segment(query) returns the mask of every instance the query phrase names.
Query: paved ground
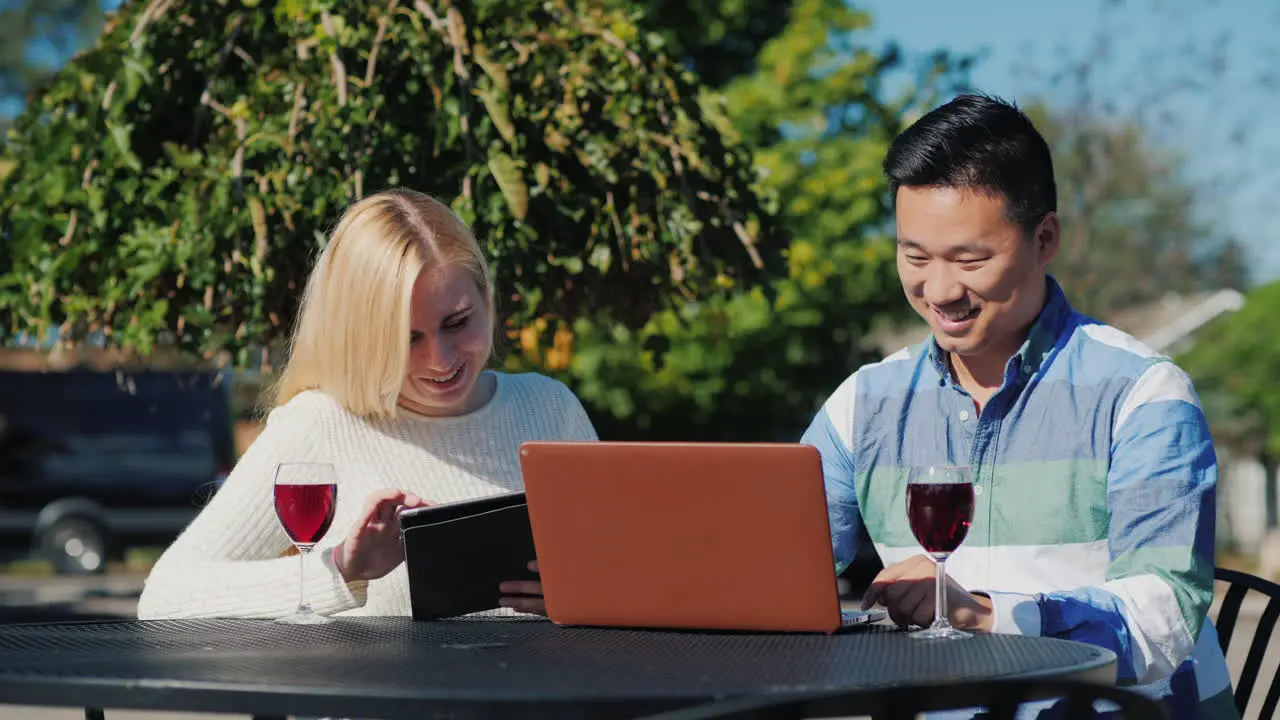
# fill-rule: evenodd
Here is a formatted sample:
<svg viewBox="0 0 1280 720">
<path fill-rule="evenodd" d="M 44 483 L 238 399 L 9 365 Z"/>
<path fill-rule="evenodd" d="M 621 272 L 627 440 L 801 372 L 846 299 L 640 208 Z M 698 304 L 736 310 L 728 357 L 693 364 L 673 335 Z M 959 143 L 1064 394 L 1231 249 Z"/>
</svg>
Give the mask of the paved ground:
<svg viewBox="0 0 1280 720">
<path fill-rule="evenodd" d="M 37 622 L 131 616 L 134 610 L 142 577 L 134 575 L 117 575 L 92 579 L 59 578 L 38 580 L 0 575 L 0 622 Z M 1251 596 L 1245 603 L 1228 657 L 1233 677 L 1238 677 L 1265 603 L 1261 597 Z M 83 720 L 83 711 L 78 709 L 40 709 L 0 705 L 0 717 L 4 720 Z M 247 720 L 247 716 L 161 713 L 133 711 L 112 711 L 107 713 L 109 720 Z M 1271 640 L 1260 678 L 1267 679 L 1274 676 L 1280 666 L 1280 633 Z M 1257 707 L 1265 690 L 1254 692 L 1256 701 L 1244 720 L 1260 720 Z M 1265 688 L 1265 680 L 1260 680 L 1260 685 Z M 1218 611 L 1216 602 L 1212 614 Z"/>
</svg>

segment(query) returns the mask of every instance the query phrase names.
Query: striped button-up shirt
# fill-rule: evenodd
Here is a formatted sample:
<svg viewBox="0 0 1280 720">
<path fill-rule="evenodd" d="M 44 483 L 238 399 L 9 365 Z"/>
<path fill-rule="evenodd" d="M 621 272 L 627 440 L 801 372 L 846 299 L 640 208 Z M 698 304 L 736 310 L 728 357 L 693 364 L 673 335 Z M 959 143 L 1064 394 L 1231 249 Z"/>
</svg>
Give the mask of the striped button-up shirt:
<svg viewBox="0 0 1280 720">
<path fill-rule="evenodd" d="M 853 560 L 862 523 L 886 566 L 922 553 L 907 523 L 905 494 L 908 469 L 933 464 L 969 465 L 975 488 L 974 520 L 963 544 L 947 561 L 947 572 L 966 589 L 991 595 L 996 631 L 1057 637 L 1103 646 L 1118 654 L 1118 681 L 1167 700 L 1176 717 L 1236 717 L 1226 665 L 1207 614 L 1212 600 L 1217 463 L 1210 433 L 1191 382 L 1183 371 L 1130 336 L 1073 311 L 1055 280 L 1049 277 L 1047 301 L 1027 340 L 1006 366 L 1003 384 L 979 413 L 972 398 L 948 373 L 945 356 L 932 338 L 855 372 L 833 393 L 802 438 L 822 453 L 836 568 L 841 571 Z"/>
</svg>

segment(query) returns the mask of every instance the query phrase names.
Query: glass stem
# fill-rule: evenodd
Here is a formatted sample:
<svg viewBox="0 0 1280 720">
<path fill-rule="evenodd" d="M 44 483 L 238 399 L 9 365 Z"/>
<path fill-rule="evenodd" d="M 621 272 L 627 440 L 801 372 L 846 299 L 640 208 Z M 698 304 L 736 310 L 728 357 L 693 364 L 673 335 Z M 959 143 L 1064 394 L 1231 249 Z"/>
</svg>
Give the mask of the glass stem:
<svg viewBox="0 0 1280 720">
<path fill-rule="evenodd" d="M 306 601 L 305 584 L 305 566 L 309 555 L 312 549 L 312 545 L 299 545 L 300 566 L 299 579 L 300 577 L 299 594 L 299 602 L 296 614 L 302 615 L 311 614 L 312 610 L 310 604 Z"/>
<path fill-rule="evenodd" d="M 935 605 L 935 627 L 944 627 L 950 624 L 947 619 L 946 596 L 944 584 L 946 575 L 945 572 L 945 558 L 939 558 L 936 562 Z"/>
</svg>

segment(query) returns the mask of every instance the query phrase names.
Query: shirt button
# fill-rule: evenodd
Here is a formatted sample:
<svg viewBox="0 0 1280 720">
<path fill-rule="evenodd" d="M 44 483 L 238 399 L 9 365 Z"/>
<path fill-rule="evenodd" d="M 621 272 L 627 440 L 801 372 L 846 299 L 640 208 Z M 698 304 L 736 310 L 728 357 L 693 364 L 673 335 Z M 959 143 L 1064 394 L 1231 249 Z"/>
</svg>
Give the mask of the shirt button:
<svg viewBox="0 0 1280 720">
<path fill-rule="evenodd" d="M 962 410 L 959 415 L 960 421 L 968 421 L 970 417 L 970 413 L 966 410 Z"/>
<path fill-rule="evenodd" d="M 983 494 L 983 489 L 981 485 L 974 485 L 974 495 L 979 496 Z"/>
</svg>

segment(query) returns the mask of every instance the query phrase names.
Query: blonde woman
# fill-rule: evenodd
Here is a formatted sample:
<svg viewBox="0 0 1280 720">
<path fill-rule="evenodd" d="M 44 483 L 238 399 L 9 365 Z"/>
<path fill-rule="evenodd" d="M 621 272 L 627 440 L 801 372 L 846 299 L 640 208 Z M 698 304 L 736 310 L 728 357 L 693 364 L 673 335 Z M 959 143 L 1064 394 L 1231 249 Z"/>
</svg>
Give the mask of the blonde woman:
<svg viewBox="0 0 1280 720">
<path fill-rule="evenodd" d="M 537 374 L 506 374 L 485 369 L 492 352 L 495 320 L 494 291 L 482 250 L 466 225 L 438 200 L 409 190 L 390 190 L 359 200 L 343 215 L 315 265 L 303 296 L 288 362 L 265 427 L 209 503 L 158 560 L 147 579 L 138 606 L 139 618 L 217 617 L 280 618 L 295 611 L 299 597 L 299 562 L 304 563 L 305 595 L 315 612 L 322 615 L 410 615 L 410 604 L 396 509 L 457 501 L 522 489 L 517 446 L 525 440 L 596 440 L 596 434 L 578 399 L 560 382 Z M 336 470 L 337 500 L 331 529 L 310 554 L 288 557 L 292 544 L 276 516 L 273 503 L 274 473 L 279 462 L 328 462 Z M 520 612 L 543 612 L 540 587 L 535 581 L 504 583 L 504 606 Z"/>
</svg>

